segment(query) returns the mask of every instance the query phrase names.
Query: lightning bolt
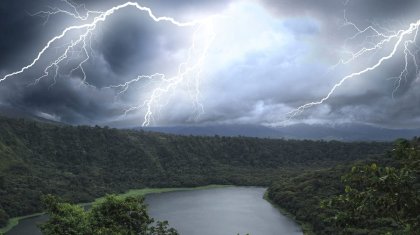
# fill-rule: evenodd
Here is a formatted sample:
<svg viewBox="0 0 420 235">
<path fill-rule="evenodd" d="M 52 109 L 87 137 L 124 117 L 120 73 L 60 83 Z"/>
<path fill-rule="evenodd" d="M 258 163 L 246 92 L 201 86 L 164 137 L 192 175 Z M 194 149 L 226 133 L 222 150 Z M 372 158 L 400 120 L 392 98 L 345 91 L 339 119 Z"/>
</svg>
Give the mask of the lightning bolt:
<svg viewBox="0 0 420 235">
<path fill-rule="evenodd" d="M 54 85 L 60 72 L 60 66 L 65 62 L 69 63 L 75 53 L 82 59 L 75 67 L 70 70 L 70 75 L 78 69 L 82 74 L 82 83 L 88 85 L 84 68 L 84 64 L 90 59 L 93 52 L 91 45 L 92 38 L 97 27 L 100 23 L 104 22 L 112 15 L 126 8 L 133 8 L 145 13 L 155 22 L 167 22 L 172 24 L 177 27 L 196 27 L 193 37 L 192 45 L 189 49 L 186 61 L 182 63 L 178 66 L 178 73 L 174 76 L 167 78 L 166 75 L 158 73 L 150 75 L 140 75 L 136 78 L 125 83 L 111 86 L 104 88 L 120 89 L 119 94 L 126 92 L 132 84 L 146 79 L 155 81 L 157 87 L 152 90 L 149 97 L 141 105 L 131 107 L 125 111 L 125 114 L 134 110 L 145 108 L 145 112 L 143 124 L 145 126 L 150 125 L 153 118 L 154 111 L 163 107 L 164 105 L 160 103 L 162 96 L 174 90 L 182 83 L 186 82 L 188 87 L 193 87 L 193 92 L 189 91 L 195 107 L 201 109 L 200 113 L 204 112 L 202 106 L 198 101 L 200 93 L 199 88 L 200 83 L 199 79 L 203 64 L 209 49 L 215 37 L 213 22 L 214 16 L 201 20 L 197 20 L 185 22 L 181 22 L 171 17 L 165 16 L 156 16 L 150 8 L 141 5 L 136 2 L 128 2 L 112 7 L 105 11 L 90 11 L 83 5 L 78 6 L 67 0 L 61 0 L 69 10 L 49 6 L 49 10 L 37 12 L 31 15 L 45 17 L 45 24 L 52 15 L 64 14 L 73 18 L 82 23 L 67 27 L 57 35 L 50 39 L 31 62 L 17 71 L 7 74 L 0 78 L 1 83 L 13 77 L 20 75 L 36 66 L 49 50 L 53 49 L 53 46 L 68 37 L 69 41 L 62 46 L 62 52 L 57 56 L 44 68 L 43 73 L 39 77 L 35 79 L 34 84 L 38 83 L 41 79 L 52 76 L 55 82 L 49 87 Z M 199 34 L 204 36 L 205 40 L 203 45 L 197 46 Z M 74 39 L 70 37 L 70 33 L 78 33 Z M 78 9 L 82 9 L 86 12 L 84 14 Z"/>
<path fill-rule="evenodd" d="M 198 102 L 200 94 L 200 75 L 209 50 L 216 36 L 214 29 L 213 18 L 211 18 L 200 24 L 193 35 L 192 44 L 188 51 L 188 55 L 186 61 L 180 64 L 178 68 L 178 72 L 175 76 L 168 78 L 163 74 L 158 73 L 151 75 L 141 75 L 134 79 L 122 84 L 110 86 L 105 88 L 121 88 L 119 94 L 126 92 L 129 88 L 131 84 L 145 80 L 157 81 L 159 84 L 156 89 L 152 90 L 151 95 L 140 105 L 131 107 L 125 111 L 125 114 L 138 109 L 145 109 L 144 121 L 142 125 L 146 126 L 150 125 L 155 111 L 153 110 L 159 110 L 166 105 L 161 103 L 162 96 L 177 88 L 181 83 L 186 82 L 188 87 L 193 89 L 188 89 L 190 98 L 193 100 L 194 109 L 198 112 L 197 117 L 204 112 L 203 105 L 199 102 Z M 197 45 L 198 37 L 204 35 L 205 41 L 199 48 Z"/>
<path fill-rule="evenodd" d="M 70 1 L 68 0 L 59 0 L 66 6 L 71 9 L 69 10 L 64 10 L 60 8 L 51 6 L 48 6 L 49 10 L 44 11 L 40 11 L 29 15 L 36 16 L 40 16 L 45 18 L 45 20 L 44 25 L 48 22 L 50 17 L 56 15 L 60 14 L 64 14 L 79 20 L 84 21 L 88 19 L 93 15 L 99 15 L 103 13 L 104 12 L 99 11 L 95 11 L 87 10 L 84 4 L 82 4 L 78 6 Z M 86 13 L 87 14 L 82 14 L 79 10 L 80 8 L 84 8 L 83 9 Z"/>
<path fill-rule="evenodd" d="M 326 95 L 317 101 L 307 103 L 287 113 L 287 117 L 290 119 L 300 114 L 305 110 L 324 103 L 330 99 L 337 90 L 348 80 L 357 78 L 370 72 L 375 70 L 383 65 L 387 61 L 395 57 L 401 48 L 403 48 L 404 58 L 404 67 L 399 76 L 395 77 L 396 81 L 396 85 L 392 93 L 393 98 L 395 93 L 399 88 L 403 80 L 407 78 L 408 74 L 408 68 L 411 61 L 414 64 L 417 76 L 419 73 L 419 68 L 416 57 L 416 53 L 419 51 L 419 47 L 416 43 L 420 24 L 420 19 L 412 23 L 407 27 L 398 31 L 386 30 L 386 33 L 381 33 L 381 30 L 371 25 L 362 29 L 350 21 L 349 22 L 345 16 L 345 22 L 344 26 L 351 26 L 356 30 L 356 34 L 347 40 L 352 40 L 369 33 L 374 35 L 365 37 L 368 39 L 377 39 L 376 43 L 370 43 L 372 46 L 363 47 L 359 50 L 350 54 L 349 59 L 340 59 L 339 64 L 345 65 L 355 61 L 363 56 L 375 53 L 384 52 L 387 47 L 392 49 L 383 56 L 378 58 L 373 64 L 341 78 L 329 91 Z"/>
</svg>

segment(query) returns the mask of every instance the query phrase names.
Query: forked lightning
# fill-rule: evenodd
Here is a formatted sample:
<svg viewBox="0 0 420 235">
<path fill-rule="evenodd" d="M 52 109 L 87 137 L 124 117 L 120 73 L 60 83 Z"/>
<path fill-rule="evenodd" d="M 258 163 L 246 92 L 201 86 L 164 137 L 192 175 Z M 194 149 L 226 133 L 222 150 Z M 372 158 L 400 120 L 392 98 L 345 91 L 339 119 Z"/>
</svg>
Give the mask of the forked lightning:
<svg viewBox="0 0 420 235">
<path fill-rule="evenodd" d="M 59 34 L 50 39 L 42 49 L 38 53 L 31 63 L 14 72 L 7 74 L 0 78 L 0 83 L 15 76 L 20 75 L 37 65 L 46 53 L 50 50 L 54 49 L 53 45 L 57 44 L 64 40 L 63 52 L 57 56 L 44 68 L 43 73 L 35 80 L 34 84 L 46 77 L 52 76 L 55 81 L 60 72 L 60 66 L 65 62 L 69 62 L 76 51 L 81 53 L 83 58 L 75 67 L 71 69 L 70 73 L 79 70 L 82 74 L 82 80 L 86 85 L 86 74 L 83 65 L 90 59 L 92 52 L 91 41 L 97 27 L 101 22 L 105 22 L 110 16 L 117 13 L 126 8 L 133 8 L 145 13 L 155 22 L 168 22 L 177 27 L 196 27 L 192 41 L 192 45 L 189 49 L 188 58 L 178 66 L 178 73 L 174 76 L 168 78 L 163 74 L 158 73 L 151 75 L 139 75 L 137 78 L 122 84 L 110 86 L 106 88 L 121 88 L 120 93 L 127 91 L 132 83 L 137 82 L 143 79 L 157 79 L 157 87 L 152 89 L 151 94 L 143 103 L 142 105 L 129 108 L 126 112 L 141 108 L 145 108 L 145 112 L 143 124 L 145 126 L 150 125 L 154 111 L 162 107 L 160 100 L 162 96 L 175 89 L 183 82 L 193 83 L 193 94 L 189 95 L 194 99 L 194 105 L 202 111 L 202 107 L 198 101 L 199 95 L 199 77 L 204 60 L 215 36 L 213 28 L 213 17 L 186 22 L 181 22 L 171 17 L 165 16 L 156 16 L 150 8 L 143 6 L 136 2 L 127 2 L 123 4 L 115 6 L 105 11 L 94 11 L 86 10 L 84 5 L 78 6 L 66 0 L 61 0 L 70 9 L 68 10 L 50 6 L 50 10 L 37 12 L 34 15 L 45 17 L 47 22 L 52 15 L 63 14 L 68 15 L 82 23 L 67 27 Z M 197 34 L 205 35 L 206 40 L 197 47 Z M 70 33 L 78 33 L 75 40 L 66 38 Z M 80 13 L 80 8 L 84 10 L 84 14 Z"/>
<path fill-rule="evenodd" d="M 374 34 L 374 36 L 368 36 L 368 37 L 377 39 L 377 42 L 368 47 L 364 47 L 350 55 L 349 59 L 342 59 L 339 64 L 348 64 L 357 60 L 370 53 L 376 53 L 381 52 L 386 53 L 384 56 L 380 57 L 370 66 L 363 68 L 344 77 L 335 84 L 333 86 L 326 95 L 317 101 L 307 103 L 293 110 L 287 114 L 288 118 L 292 118 L 300 114 L 305 110 L 314 106 L 320 105 L 329 100 L 339 87 L 340 87 L 348 80 L 359 77 L 377 69 L 382 66 L 387 61 L 395 57 L 400 50 L 402 50 L 404 54 L 404 67 L 401 72 L 396 78 L 396 85 L 392 93 L 392 97 L 400 86 L 403 80 L 407 78 L 408 74 L 408 67 L 411 61 L 414 65 L 416 74 L 419 75 L 419 66 L 417 62 L 416 55 L 420 48 L 416 43 L 420 24 L 420 20 L 410 24 L 407 28 L 396 31 L 386 30 L 386 33 L 381 33 L 382 30 L 379 30 L 373 26 L 369 26 L 363 29 L 361 29 L 351 22 L 345 17 L 345 26 L 351 26 L 356 30 L 356 34 L 348 40 L 351 40 L 361 36 L 367 33 Z"/>
</svg>

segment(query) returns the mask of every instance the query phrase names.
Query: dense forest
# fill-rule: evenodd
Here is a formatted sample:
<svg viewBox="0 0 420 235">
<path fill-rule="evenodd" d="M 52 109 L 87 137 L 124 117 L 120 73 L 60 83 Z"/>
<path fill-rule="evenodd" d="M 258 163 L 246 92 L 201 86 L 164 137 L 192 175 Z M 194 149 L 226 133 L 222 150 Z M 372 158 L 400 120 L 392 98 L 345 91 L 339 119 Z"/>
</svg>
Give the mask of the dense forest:
<svg viewBox="0 0 420 235">
<path fill-rule="evenodd" d="M 412 141 L 402 140 L 396 141 L 394 149 L 380 158 L 361 161 L 351 164 L 340 165 L 329 169 L 317 170 L 310 170 L 292 177 L 275 181 L 268 190 L 267 195 L 269 199 L 293 216 L 309 233 L 324 234 L 420 234 L 420 139 L 416 138 Z"/>
<path fill-rule="evenodd" d="M 214 184 L 256 185 L 267 186 L 279 179 L 288 179 L 290 175 L 310 169 L 315 170 L 352 162 L 358 160 L 378 157 L 393 146 L 389 143 L 373 142 L 346 143 L 335 141 L 305 141 L 274 139 L 263 139 L 240 137 L 218 137 L 178 136 L 147 132 L 96 127 L 56 125 L 18 119 L 0 118 L 0 226 L 4 225 L 8 218 L 42 211 L 40 199 L 45 194 L 57 195 L 70 202 L 86 202 L 109 193 L 119 193 L 132 188 L 194 186 Z"/>
</svg>

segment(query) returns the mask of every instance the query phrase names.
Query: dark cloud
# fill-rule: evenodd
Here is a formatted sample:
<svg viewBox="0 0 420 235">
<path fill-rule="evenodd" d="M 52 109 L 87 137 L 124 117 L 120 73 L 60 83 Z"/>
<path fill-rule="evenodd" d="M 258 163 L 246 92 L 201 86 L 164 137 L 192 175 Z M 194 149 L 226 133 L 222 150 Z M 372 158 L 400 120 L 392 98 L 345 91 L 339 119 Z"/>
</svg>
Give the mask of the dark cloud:
<svg viewBox="0 0 420 235">
<path fill-rule="evenodd" d="M 91 86 L 81 85 L 82 73 L 78 70 L 68 75 L 71 66 L 78 62 L 70 62 L 70 65 L 62 64 L 60 74 L 54 80 L 52 76 L 48 76 L 35 85 L 29 85 L 37 78 L 42 75 L 47 61 L 41 61 L 40 65 L 23 74 L 1 84 L 0 103 L 15 106 L 34 114 L 43 114 L 57 117 L 61 120 L 72 123 L 99 123 L 106 122 L 120 116 L 124 113 L 124 109 L 137 102 L 139 98 L 137 92 L 141 91 L 141 85 L 132 92 L 117 100 L 115 91 L 102 87 L 123 83 L 134 78 L 139 74 L 152 74 L 158 72 L 168 72 L 163 64 L 176 64 L 180 62 L 166 55 L 177 53 L 191 43 L 191 29 L 179 29 L 168 23 L 154 24 L 146 14 L 141 14 L 135 9 L 128 9 L 111 17 L 104 23 L 100 25 L 97 33 L 94 37 L 92 45 L 94 59 L 87 62 L 84 67 L 87 77 L 87 81 Z M 65 1 L 49 0 L 34 1 L 30 0 L 18 0 L 0 2 L 0 31 L 3 35 L 0 39 L 0 75 L 14 71 L 31 62 L 38 52 L 50 38 L 62 31 L 65 25 L 76 23 L 64 14 L 58 14 L 47 19 L 44 15 L 34 16 L 30 14 L 56 7 L 71 10 Z M 180 17 L 180 20 L 192 20 L 183 16 L 186 11 L 197 13 L 202 12 L 207 12 L 214 8 L 227 4 L 226 1 L 165 1 L 158 3 L 154 1 L 143 1 L 138 4 L 153 7 L 154 14 L 159 15 L 167 14 L 171 17 Z M 104 2 L 98 0 L 78 1 L 72 1 L 77 4 L 77 8 L 83 15 L 85 8 L 104 10 L 126 1 L 116 0 Z M 172 66 L 172 70 L 176 71 L 176 66 Z M 54 54 L 46 54 L 48 58 Z"/>
<path fill-rule="evenodd" d="M 42 29 L 42 19 L 32 17 L 28 14 L 29 10 L 36 9 L 37 2 L 25 0 L 18 0 L 16 1 L 2 1 L 0 4 L 0 14 L 1 18 L 0 23 L 0 31 L 2 35 L 0 39 L 0 65 L 4 70 L 6 67 L 13 66 L 16 60 L 20 59 L 19 54 L 31 48 L 31 45 L 27 42 L 39 38 L 39 33 Z"/>
<path fill-rule="evenodd" d="M 120 74 L 132 68 L 134 63 L 141 64 L 148 60 L 152 59 L 154 57 L 155 51 L 158 47 L 157 45 L 156 32 L 154 32 L 153 28 L 146 24 L 139 23 L 129 18 L 120 18 L 108 24 L 111 27 L 105 29 L 105 33 L 102 35 L 101 46 L 100 50 L 113 71 Z M 141 46 L 146 45 L 148 46 Z"/>
<path fill-rule="evenodd" d="M 156 15 L 166 15 L 184 21 L 212 14 L 226 13 L 230 15 L 216 24 L 217 37 L 202 72 L 200 102 L 204 105 L 205 113 L 196 119 L 187 86 L 182 86 L 171 96 L 166 98 L 167 105 L 162 108 L 157 124 L 213 123 L 239 123 L 270 124 L 280 122 L 291 109 L 324 96 L 339 79 L 372 63 L 380 54 L 375 54 L 348 66 L 340 66 L 333 70 L 329 70 L 343 55 L 342 50 L 358 48 L 366 38 L 345 41 L 357 31 L 349 26 L 344 27 L 344 10 L 348 19 L 363 28 L 370 24 L 380 25 L 392 30 L 404 28 L 418 16 L 420 1 L 414 0 L 320 0 L 260 0 L 256 1 L 214 0 L 199 1 L 191 0 L 145 0 L 138 3 L 152 8 Z M 92 44 L 93 58 L 85 64 L 88 86 L 82 84 L 82 72 L 78 70 L 69 75 L 70 68 L 77 60 L 63 66 L 55 84 L 52 75 L 33 86 L 27 86 L 41 75 L 43 67 L 55 52 L 49 52 L 39 66 L 15 78 L 0 84 L 0 103 L 18 107 L 34 114 L 79 124 L 112 123 L 141 124 L 144 113 L 140 111 L 121 119 L 125 109 L 140 104 L 150 91 L 147 81 L 134 84 L 125 94 L 117 96 L 118 90 L 107 89 L 103 87 L 126 82 L 142 74 L 164 73 L 175 74 L 191 43 L 192 29 L 175 27 L 167 23 L 156 24 L 147 16 L 134 9 L 126 9 L 110 18 L 99 26 Z M 420 110 L 416 107 L 420 100 L 418 78 L 411 63 L 406 77 L 392 99 L 395 83 L 391 78 L 399 75 L 403 65 L 403 56 L 400 52 L 396 58 L 388 62 L 378 70 L 347 82 L 325 104 L 302 113 L 295 121 L 315 123 L 344 122 L 358 122 L 395 127 L 408 127 L 420 125 Z M 52 16 L 47 24 L 44 18 L 27 14 L 47 9 L 47 5 L 66 7 L 65 2 L 54 0 L 16 0 L 0 2 L 0 75 L 14 71 L 31 61 L 49 38 L 62 31 L 65 26 L 76 22 L 63 15 Z M 84 4 L 86 8 L 104 10 L 114 5 L 126 1 L 74 0 L 79 4 Z M 79 5 L 79 11 L 84 12 L 84 6 Z"/>
<path fill-rule="evenodd" d="M 9 83 L 0 88 L 0 99 L 8 104 L 34 115 L 42 113 L 57 117 L 58 120 L 68 123 L 78 123 L 82 121 L 85 123 L 93 124 L 97 121 L 109 117 L 113 112 L 114 107 L 113 102 L 113 93 L 109 91 L 100 91 L 91 87 L 87 87 L 81 86 L 80 81 L 66 77 L 58 77 L 57 82 L 53 84 L 51 80 L 41 80 L 40 84 L 30 85 L 26 82 Z"/>
</svg>

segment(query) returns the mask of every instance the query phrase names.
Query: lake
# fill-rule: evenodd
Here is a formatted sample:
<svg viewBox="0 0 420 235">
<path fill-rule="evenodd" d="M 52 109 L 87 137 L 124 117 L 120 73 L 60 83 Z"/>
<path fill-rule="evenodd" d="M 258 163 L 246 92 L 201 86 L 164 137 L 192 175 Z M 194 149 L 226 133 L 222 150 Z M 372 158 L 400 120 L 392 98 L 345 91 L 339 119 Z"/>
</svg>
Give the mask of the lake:
<svg viewBox="0 0 420 235">
<path fill-rule="evenodd" d="M 301 235 L 302 232 L 299 226 L 290 219 L 282 214 L 274 207 L 270 203 L 263 199 L 263 195 L 266 189 L 259 187 L 226 187 L 222 188 L 217 188 L 187 191 L 179 191 L 156 194 L 151 194 L 146 196 L 146 202 L 148 205 L 150 215 L 158 220 L 168 220 L 171 227 L 176 228 L 181 235 L 235 235 L 239 233 L 243 235 L 247 233 L 254 235 Z M 42 235 L 35 225 L 46 220 L 46 216 L 39 216 L 20 221 L 18 225 L 5 235 Z"/>
</svg>

